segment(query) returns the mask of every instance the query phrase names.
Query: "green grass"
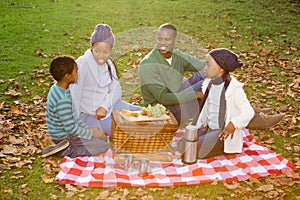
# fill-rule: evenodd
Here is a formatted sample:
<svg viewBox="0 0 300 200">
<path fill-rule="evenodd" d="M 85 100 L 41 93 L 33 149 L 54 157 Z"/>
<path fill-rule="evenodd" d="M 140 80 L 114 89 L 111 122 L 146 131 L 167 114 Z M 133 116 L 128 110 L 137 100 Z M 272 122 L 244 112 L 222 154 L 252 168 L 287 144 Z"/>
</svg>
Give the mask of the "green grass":
<svg viewBox="0 0 300 200">
<path fill-rule="evenodd" d="M 263 1 L 247 0 L 232 0 L 224 1 L 220 0 L 200 1 L 178 0 L 151 0 L 143 1 L 127 0 L 121 1 L 83 0 L 1 0 L 0 6 L 0 102 L 10 106 L 22 104 L 31 109 L 16 117 L 12 117 L 10 113 L 3 110 L 0 104 L 0 126 L 4 123 L 15 123 L 14 134 L 23 137 L 29 137 L 22 130 L 24 120 L 29 120 L 29 125 L 35 133 L 46 134 L 40 126 L 45 126 L 45 121 L 36 122 L 32 119 L 39 113 L 44 113 L 44 107 L 35 107 L 33 98 L 38 95 L 45 101 L 49 89 L 53 81 L 48 72 L 48 65 L 53 57 L 62 54 L 68 54 L 78 58 L 89 46 L 89 37 L 97 23 L 106 23 L 111 26 L 116 36 L 116 45 L 113 56 L 118 67 L 120 77 L 126 73 L 131 73 L 139 61 L 155 44 L 155 33 L 148 30 L 153 30 L 163 23 L 169 22 L 175 25 L 180 33 L 181 41 L 177 47 L 203 59 L 203 49 L 207 48 L 222 47 L 230 48 L 239 53 L 246 66 L 238 72 L 238 78 L 246 84 L 245 89 L 251 102 L 260 105 L 273 107 L 276 112 L 286 112 L 287 116 L 280 126 L 269 130 L 252 132 L 259 141 L 268 136 L 275 139 L 274 144 L 268 145 L 271 149 L 295 161 L 296 153 L 294 147 L 299 146 L 299 137 L 291 138 L 292 134 L 299 133 L 299 119 L 296 122 L 294 130 L 292 117 L 299 118 L 299 89 L 289 87 L 299 76 L 295 69 L 299 70 L 300 24 L 300 6 L 299 1 L 291 0 L 269 0 Z M 68 190 L 64 184 L 53 183 L 49 184 L 44 183 L 41 178 L 45 173 L 43 167 L 47 161 L 38 156 L 25 154 L 21 156 L 22 160 L 31 160 L 33 164 L 28 164 L 20 168 L 14 167 L 10 170 L 1 170 L 0 199 L 68 199 Z M 266 199 L 264 192 L 250 191 L 239 192 L 227 189 L 222 183 L 216 185 L 205 184 L 193 186 L 155 189 L 141 188 L 157 199 L 162 199 L 162 194 L 167 197 L 163 199 L 180 199 L 177 194 L 189 194 L 195 198 L 216 199 L 221 196 L 227 199 L 245 199 L 256 196 L 262 196 Z M 79 192 L 72 198 L 79 199 L 95 199 L 103 189 L 95 188 L 79 188 Z M 294 186 L 282 186 L 277 189 L 286 192 L 285 199 L 294 199 L 298 194 L 298 187 Z M 138 87 L 124 84 L 122 89 L 127 93 L 124 97 L 134 103 L 140 103 L 140 99 L 136 100 L 132 99 L 131 94 L 139 92 Z M 137 188 L 127 188 L 130 192 L 128 198 L 136 196 Z M 1 135 L 1 147 L 8 143 L 6 136 Z M 12 88 L 22 96 L 13 96 L 8 93 Z M 269 66 L 262 63 L 274 58 L 274 63 Z M 261 184 L 266 184 L 273 179 L 262 178 Z M 248 52 L 258 54 L 258 56 L 242 56 Z M 243 188 L 250 187 L 248 182 L 241 182 Z M 260 95 L 270 91 L 275 93 L 268 94 L 267 98 Z M 1 157 L 0 164 L 8 163 L 6 159 Z M 250 189 L 255 190 L 260 184 L 254 184 Z M 54 178 L 57 173 L 49 173 L 49 177 Z M 292 91 L 297 96 L 285 95 Z M 262 54 L 266 49 L 271 52 L 266 55 Z M 276 133 L 281 128 L 287 132 Z M 30 192 L 26 192 L 26 186 L 30 188 Z M 291 145 L 290 151 L 285 145 Z M 115 189 L 119 193 L 123 193 L 119 189 Z M 283 100 L 277 98 L 281 95 Z M 265 79 L 269 82 L 262 83 Z M 44 143 L 43 138 L 38 138 Z"/>
</svg>

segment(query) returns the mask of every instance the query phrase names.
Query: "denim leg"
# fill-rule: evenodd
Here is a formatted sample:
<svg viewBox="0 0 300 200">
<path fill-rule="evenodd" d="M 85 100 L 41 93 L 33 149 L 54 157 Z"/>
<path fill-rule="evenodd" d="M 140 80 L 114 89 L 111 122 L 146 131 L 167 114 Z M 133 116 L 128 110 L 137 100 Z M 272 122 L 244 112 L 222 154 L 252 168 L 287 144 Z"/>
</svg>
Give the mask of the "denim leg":
<svg viewBox="0 0 300 200">
<path fill-rule="evenodd" d="M 72 136 L 70 136 L 67 138 L 70 144 L 65 150 L 57 153 L 56 156 L 62 157 L 67 156 L 74 158 L 74 157 L 87 156 L 95 156 L 105 152 L 109 149 L 109 145 L 106 140 L 107 139 L 102 139 L 93 137 L 89 140 L 76 137 Z M 61 141 L 55 141 L 55 143 L 59 143 Z"/>
<path fill-rule="evenodd" d="M 199 109 L 199 105 L 200 101 L 199 100 L 196 100 L 185 103 L 182 103 L 178 105 L 174 105 L 166 106 L 174 116 L 180 126 L 185 124 L 187 121 L 196 117 L 197 112 L 195 112 Z"/>
<path fill-rule="evenodd" d="M 202 84 L 205 78 L 204 72 L 205 71 L 201 70 L 197 72 L 192 76 L 190 77 L 182 83 L 180 90 L 181 91 L 201 91 L 202 87 Z"/>
<path fill-rule="evenodd" d="M 79 118 L 91 127 L 95 127 L 98 128 L 103 131 L 108 135 L 110 136 L 111 135 L 112 121 L 112 117 L 111 115 L 104 119 L 97 120 L 95 116 L 89 115 L 82 113 Z M 115 104 L 115 105 L 113 109 L 116 110 L 129 110 L 136 111 L 141 110 L 141 107 L 139 106 L 134 105 L 121 100 Z"/>
<path fill-rule="evenodd" d="M 111 135 L 111 126 L 112 120 L 111 115 L 104 119 L 99 119 L 101 120 L 96 119 L 96 117 L 91 115 L 84 114 L 82 113 L 79 118 L 91 127 L 99 128 L 100 130 L 104 131 L 107 135 Z"/>
<path fill-rule="evenodd" d="M 134 105 L 122 100 L 118 101 L 114 106 L 114 110 L 127 110 L 136 111 L 141 110 L 141 107 L 139 106 Z"/>
<path fill-rule="evenodd" d="M 195 100 L 186 103 L 182 103 L 179 105 L 175 105 L 167 106 L 167 107 L 173 114 L 177 120 L 179 124 L 184 124 L 187 120 L 192 119 L 196 116 L 197 112 L 196 112 L 199 107 L 200 100 L 195 99 Z M 204 71 L 200 70 L 193 75 L 182 83 L 181 88 L 179 93 L 189 92 L 194 91 L 202 91 L 202 85 L 205 78 Z"/>
</svg>

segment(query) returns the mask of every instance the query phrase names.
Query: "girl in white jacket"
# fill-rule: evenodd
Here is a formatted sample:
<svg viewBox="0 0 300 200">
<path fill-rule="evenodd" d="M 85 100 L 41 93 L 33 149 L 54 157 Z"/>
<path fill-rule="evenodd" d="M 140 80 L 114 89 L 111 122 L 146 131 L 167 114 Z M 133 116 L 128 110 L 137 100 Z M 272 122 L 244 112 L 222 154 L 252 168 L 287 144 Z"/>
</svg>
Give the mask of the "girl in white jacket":
<svg viewBox="0 0 300 200">
<path fill-rule="evenodd" d="M 206 95 L 203 107 L 198 119 L 196 122 L 196 127 L 199 128 L 206 127 L 208 131 L 199 137 L 198 150 L 198 158 L 205 158 L 226 153 L 241 153 L 242 151 L 243 142 L 242 129 L 247 126 L 247 125 L 254 115 L 254 111 L 247 98 L 243 88 L 243 84 L 238 81 L 232 76 L 228 74 L 243 65 L 243 64 L 233 52 L 227 49 L 219 48 L 221 49 L 215 49 L 209 52 L 206 58 L 206 63 L 204 71 L 206 78 L 203 84 L 203 91 Z M 211 131 L 216 129 L 223 129 L 215 141 L 207 145 L 206 134 L 210 134 Z"/>
<path fill-rule="evenodd" d="M 71 93 L 76 111 L 80 118 L 85 122 L 92 127 L 96 127 L 103 131 L 109 136 L 111 133 L 111 114 L 112 110 L 120 110 L 124 109 L 129 110 L 140 110 L 141 107 L 130 104 L 122 100 L 122 91 L 117 75 L 115 66 L 113 62 L 110 58 L 111 52 L 114 45 L 114 36 L 109 25 L 105 24 L 97 24 L 91 36 L 91 42 L 92 48 L 87 50 L 84 55 L 79 57 L 76 61 L 78 66 L 78 79 L 76 83 L 71 86 Z"/>
</svg>

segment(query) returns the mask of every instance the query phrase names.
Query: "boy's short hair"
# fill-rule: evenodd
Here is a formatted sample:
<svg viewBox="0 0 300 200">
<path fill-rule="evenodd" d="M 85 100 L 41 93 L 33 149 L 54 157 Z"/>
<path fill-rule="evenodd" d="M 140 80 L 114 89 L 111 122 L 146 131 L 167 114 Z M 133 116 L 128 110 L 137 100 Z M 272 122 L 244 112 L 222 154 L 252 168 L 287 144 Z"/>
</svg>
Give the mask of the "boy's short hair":
<svg viewBox="0 0 300 200">
<path fill-rule="evenodd" d="M 175 37 L 177 37 L 177 30 L 175 26 L 169 23 L 164 23 L 166 24 L 162 24 L 158 29 L 158 31 L 163 30 L 161 29 L 166 29 L 174 31 Z"/>
<path fill-rule="evenodd" d="M 71 74 L 76 64 L 74 57 L 66 55 L 64 56 L 60 56 L 56 57 L 51 61 L 50 68 L 50 73 L 56 81 L 60 81 L 66 74 Z"/>
</svg>

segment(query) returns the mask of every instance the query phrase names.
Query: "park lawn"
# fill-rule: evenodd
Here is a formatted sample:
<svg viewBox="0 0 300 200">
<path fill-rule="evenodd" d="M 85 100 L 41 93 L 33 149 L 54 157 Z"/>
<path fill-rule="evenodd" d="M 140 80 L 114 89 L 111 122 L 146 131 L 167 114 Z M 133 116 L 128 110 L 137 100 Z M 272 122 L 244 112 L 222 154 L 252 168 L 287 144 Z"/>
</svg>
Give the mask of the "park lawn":
<svg viewBox="0 0 300 200">
<path fill-rule="evenodd" d="M 108 190 L 111 196 L 123 198 L 128 189 L 127 199 L 139 198 L 160 199 L 190 199 L 197 198 L 214 199 L 221 198 L 228 199 L 275 198 L 295 199 L 299 194 L 299 156 L 300 152 L 299 127 L 299 89 L 300 79 L 299 74 L 300 20 L 300 1 L 267 0 L 262 2 L 237 0 L 222 1 L 218 0 L 202 1 L 175 0 L 165 1 L 137 1 L 129 0 L 121 1 L 79 0 L 75 1 L 69 0 L 2 0 L 0 4 L 1 27 L 0 32 L 0 126 L 7 125 L 14 129 L 1 134 L 1 151 L 7 143 L 18 147 L 18 152 L 14 156 L 1 154 L 0 199 L 95 199 L 108 189 L 75 187 L 51 182 L 59 170 L 58 164 L 61 159 L 54 158 L 42 159 L 38 155 L 43 146 L 47 145 L 49 139 L 45 125 L 44 111 L 47 93 L 53 81 L 48 72 L 49 63 L 54 56 L 68 54 L 78 58 L 89 46 L 89 37 L 97 23 L 106 23 L 111 26 L 116 37 L 116 46 L 112 55 L 117 65 L 124 92 L 124 99 L 136 104 L 143 104 L 139 94 L 136 70 L 139 62 L 151 49 L 155 44 L 155 29 L 162 23 L 169 22 L 175 25 L 180 33 L 178 48 L 186 52 L 202 58 L 207 50 L 218 47 L 230 48 L 239 54 L 245 65 L 236 75 L 239 80 L 246 83 L 245 87 L 250 101 L 260 106 L 274 107 L 274 112 L 285 112 L 287 117 L 278 125 L 268 130 L 251 131 L 255 138 L 264 145 L 298 164 L 293 174 L 276 176 L 241 182 L 238 187 L 221 183 L 179 187 L 153 188 L 112 188 Z M 259 186 L 273 184 L 275 189 L 270 191 L 258 190 Z M 293 184 L 275 184 L 276 178 L 289 179 Z M 135 79 L 128 80 L 129 75 L 135 75 Z M 8 165 L 12 169 L 5 169 Z"/>
</svg>

